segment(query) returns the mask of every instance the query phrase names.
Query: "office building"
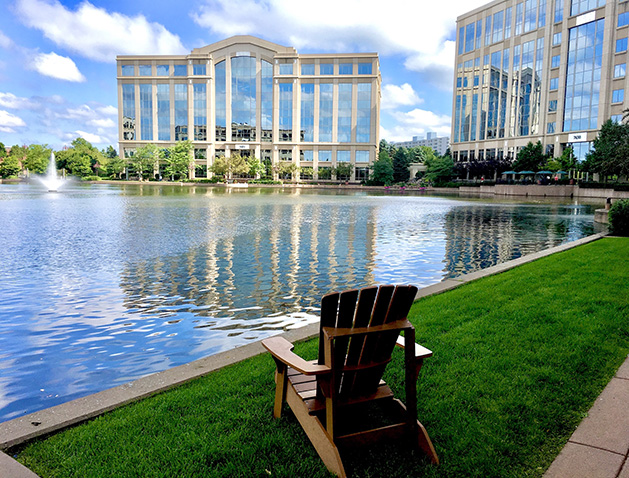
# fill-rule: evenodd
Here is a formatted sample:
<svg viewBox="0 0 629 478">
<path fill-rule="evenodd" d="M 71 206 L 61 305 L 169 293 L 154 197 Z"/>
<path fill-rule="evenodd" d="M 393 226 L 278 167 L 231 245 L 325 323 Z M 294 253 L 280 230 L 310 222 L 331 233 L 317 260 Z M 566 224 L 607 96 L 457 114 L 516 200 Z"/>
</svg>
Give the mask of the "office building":
<svg viewBox="0 0 629 478">
<path fill-rule="evenodd" d="M 610 0 L 497 0 L 484 6 L 458 17 L 452 122 L 451 149 L 455 160 L 466 161 L 508 157 L 514 159 L 518 150 L 530 142 L 541 141 L 546 152 L 558 158 L 566 146 L 572 146 L 578 159 L 584 158 L 603 123 L 610 118 L 619 122 L 627 105 L 625 94 L 627 83 L 626 69 L 629 26 L 629 2 Z"/>
<path fill-rule="evenodd" d="M 449 147 L 450 145 L 450 137 L 445 136 L 443 137 L 438 137 L 436 132 L 428 132 L 426 135 L 426 139 L 420 138 L 420 136 L 413 136 L 411 141 L 393 142 L 391 144 L 397 147 L 403 147 L 407 148 L 423 146 L 431 147 L 434 151 L 440 155 L 444 155 Z"/>
<path fill-rule="evenodd" d="M 313 167 L 315 179 L 329 177 L 330 168 L 343 164 L 352 164 L 350 181 L 359 181 L 367 178 L 369 166 L 375 159 L 379 140 L 379 116 L 381 80 L 378 55 L 374 53 L 328 54 L 299 54 L 294 48 L 282 46 L 250 36 L 237 36 L 194 50 L 187 56 L 117 56 L 120 154 L 129 157 L 139 147 L 148 143 L 166 148 L 178 141 L 189 140 L 193 143 L 197 176 L 210 176 L 209 168 L 217 156 L 229 156 L 235 152 L 245 156 L 253 155 L 274 165 L 291 164 L 301 167 Z"/>
</svg>

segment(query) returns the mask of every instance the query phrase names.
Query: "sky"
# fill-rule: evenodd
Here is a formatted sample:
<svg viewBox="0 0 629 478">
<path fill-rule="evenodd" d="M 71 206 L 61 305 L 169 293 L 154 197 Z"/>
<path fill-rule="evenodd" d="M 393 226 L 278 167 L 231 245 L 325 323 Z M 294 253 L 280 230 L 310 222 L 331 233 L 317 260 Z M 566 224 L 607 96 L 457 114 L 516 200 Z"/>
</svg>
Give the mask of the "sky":
<svg viewBox="0 0 629 478">
<path fill-rule="evenodd" d="M 334 53 L 375 52 L 379 53 L 382 84 L 380 138 L 389 141 L 403 141 L 435 131 L 440 136 L 450 136 L 456 31 L 456 17 L 484 4 L 487 0 L 445 0 L 441 3 L 423 0 L 319 0 L 315 2 L 300 0 L 190 0 L 178 2 L 162 0 L 93 0 L 89 1 L 55 0 L 0 0 L 0 98 L 0 141 L 6 145 L 45 144 L 58 150 L 80 136 L 101 149 L 111 145 L 117 149 L 117 108 L 116 55 L 187 54 L 192 50 L 236 35 L 253 35 L 281 45 L 295 47 L 299 53 Z"/>
</svg>

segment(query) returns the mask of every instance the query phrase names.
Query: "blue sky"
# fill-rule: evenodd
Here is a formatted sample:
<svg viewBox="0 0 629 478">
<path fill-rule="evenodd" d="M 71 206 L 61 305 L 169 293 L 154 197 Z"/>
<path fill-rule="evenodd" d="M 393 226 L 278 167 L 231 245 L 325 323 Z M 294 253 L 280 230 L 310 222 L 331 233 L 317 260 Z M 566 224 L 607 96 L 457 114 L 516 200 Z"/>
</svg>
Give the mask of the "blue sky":
<svg viewBox="0 0 629 478">
<path fill-rule="evenodd" d="M 316 2 L 297 0 L 195 0 L 180 2 L 157 0 L 110 1 L 2 0 L 0 7 L 0 112 L 0 141 L 7 145 L 40 143 L 59 149 L 80 135 L 99 148 L 117 144 L 116 54 L 187 54 L 192 50 L 237 34 L 249 34 L 286 46 L 293 46 L 301 53 L 354 52 L 379 52 L 383 79 L 380 136 L 388 141 L 409 140 L 413 136 L 436 130 L 440 136 L 450 134 L 456 17 L 485 3 L 481 1 L 447 0 L 443 3 L 412 0 L 320 0 Z"/>
</svg>

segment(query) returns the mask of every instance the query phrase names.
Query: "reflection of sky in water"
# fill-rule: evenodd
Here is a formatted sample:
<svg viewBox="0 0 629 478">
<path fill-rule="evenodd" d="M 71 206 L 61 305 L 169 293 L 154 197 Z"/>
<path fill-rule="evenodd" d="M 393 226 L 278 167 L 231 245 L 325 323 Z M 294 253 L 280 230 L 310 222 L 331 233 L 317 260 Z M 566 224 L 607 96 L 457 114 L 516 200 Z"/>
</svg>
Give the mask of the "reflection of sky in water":
<svg viewBox="0 0 629 478">
<path fill-rule="evenodd" d="M 0 421 L 44 408 L 273 334 L 317 320 L 319 299 L 326 292 L 377 283 L 413 283 L 420 287 L 593 233 L 591 206 L 547 204 L 528 205 L 423 197 L 299 191 L 287 194 L 273 189 L 229 190 L 206 188 L 154 187 L 70 186 L 60 194 L 48 194 L 35 186 L 0 186 L 0 240 L 4 254 L 0 269 L 3 293 L 0 299 Z"/>
</svg>

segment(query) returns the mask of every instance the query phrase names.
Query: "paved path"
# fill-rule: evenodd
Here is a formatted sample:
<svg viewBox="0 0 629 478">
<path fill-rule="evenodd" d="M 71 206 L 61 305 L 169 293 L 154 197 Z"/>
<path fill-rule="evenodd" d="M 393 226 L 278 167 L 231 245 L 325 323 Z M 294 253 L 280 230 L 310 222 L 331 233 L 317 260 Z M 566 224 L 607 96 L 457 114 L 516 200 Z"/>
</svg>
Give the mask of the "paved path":
<svg viewBox="0 0 629 478">
<path fill-rule="evenodd" d="M 627 358 L 614 377 L 598 398 L 588 413 L 587 417 L 583 420 L 566 445 L 545 474 L 543 478 L 629 478 L 629 358 Z"/>
</svg>

